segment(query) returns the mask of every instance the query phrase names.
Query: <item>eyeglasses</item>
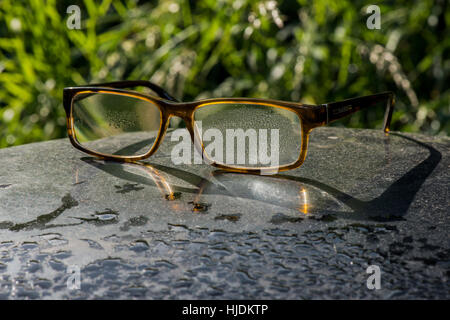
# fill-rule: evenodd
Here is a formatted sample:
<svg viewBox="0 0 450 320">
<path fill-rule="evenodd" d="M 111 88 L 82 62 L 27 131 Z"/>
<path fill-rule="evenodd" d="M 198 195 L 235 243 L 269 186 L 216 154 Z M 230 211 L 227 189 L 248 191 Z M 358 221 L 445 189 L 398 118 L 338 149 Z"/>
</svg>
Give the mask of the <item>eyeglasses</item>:
<svg viewBox="0 0 450 320">
<path fill-rule="evenodd" d="M 265 174 L 298 168 L 306 158 L 309 135 L 312 129 L 326 125 L 362 109 L 382 105 L 386 108 L 383 129 L 388 134 L 394 106 L 394 93 L 388 92 L 318 105 L 314 105 L 274 100 L 243 98 L 217 98 L 184 103 L 179 102 L 159 86 L 147 81 L 122 81 L 108 83 L 64 88 L 63 96 L 66 113 L 69 139 L 74 147 L 84 152 L 102 159 L 129 162 L 145 159 L 154 154 L 160 145 L 169 126 L 170 119 L 175 116 L 183 119 L 186 125 L 189 142 L 189 151 L 186 147 L 182 132 L 173 131 L 171 141 L 178 141 L 171 154 L 172 160 L 175 164 L 193 159 L 190 152 L 191 142 L 203 161 L 216 167 L 235 172 Z M 149 89 L 156 94 L 151 94 L 123 89 L 140 87 Z"/>
</svg>

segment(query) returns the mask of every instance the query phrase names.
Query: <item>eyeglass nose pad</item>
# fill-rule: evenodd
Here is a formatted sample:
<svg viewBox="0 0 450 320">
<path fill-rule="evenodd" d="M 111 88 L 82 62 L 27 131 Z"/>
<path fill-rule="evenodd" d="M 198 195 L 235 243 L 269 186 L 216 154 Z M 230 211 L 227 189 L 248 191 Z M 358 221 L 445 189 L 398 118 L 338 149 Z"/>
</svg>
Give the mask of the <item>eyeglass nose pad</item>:
<svg viewBox="0 0 450 320">
<path fill-rule="evenodd" d="M 209 159 L 204 151 L 204 147 L 202 141 L 202 130 L 201 123 L 196 123 L 195 120 L 191 119 L 187 119 L 186 121 L 187 127 L 190 133 L 192 142 L 193 142 L 194 146 L 194 150 L 198 153 L 197 156 L 201 156 L 204 161 L 209 164 L 213 163 L 213 161 L 209 160 Z"/>
<path fill-rule="evenodd" d="M 194 145 L 194 152 L 197 154 L 194 154 L 194 162 L 203 159 L 207 163 L 213 163 L 209 160 L 204 152 L 202 141 L 201 129 L 196 125 L 195 121 L 188 116 L 170 115 L 167 121 L 168 127 L 172 127 L 174 129 L 187 129 L 191 137 L 191 141 Z M 179 125 L 183 122 L 185 123 L 185 128 Z"/>
</svg>

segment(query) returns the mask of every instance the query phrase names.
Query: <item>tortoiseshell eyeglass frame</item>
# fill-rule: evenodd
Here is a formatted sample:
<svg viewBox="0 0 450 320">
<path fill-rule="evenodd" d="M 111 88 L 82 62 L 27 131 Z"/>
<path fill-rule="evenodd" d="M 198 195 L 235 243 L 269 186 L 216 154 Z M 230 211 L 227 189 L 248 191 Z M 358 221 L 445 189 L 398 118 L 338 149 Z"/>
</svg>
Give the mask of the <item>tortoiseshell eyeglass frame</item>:
<svg viewBox="0 0 450 320">
<path fill-rule="evenodd" d="M 112 160 L 126 162 L 133 162 L 147 158 L 156 152 L 162 141 L 169 125 L 169 121 L 172 116 L 178 116 L 184 120 L 194 146 L 203 156 L 208 163 L 221 169 L 236 172 L 260 174 L 272 170 L 277 172 L 295 169 L 302 165 L 306 157 L 307 152 L 309 135 L 312 129 L 325 125 L 365 108 L 369 108 L 382 102 L 386 103 L 386 108 L 383 129 L 385 133 L 389 132 L 395 101 L 393 92 L 385 92 L 341 101 L 315 105 L 267 99 L 243 98 L 222 98 L 208 99 L 190 102 L 179 102 L 163 89 L 157 85 L 148 81 L 139 80 L 137 81 L 123 81 L 72 87 L 65 88 L 63 92 L 64 107 L 66 112 L 68 134 L 70 141 L 74 147 L 86 153 L 105 160 Z M 286 109 L 292 111 L 299 117 L 301 125 L 301 150 L 298 158 L 295 162 L 277 167 L 265 168 L 255 168 L 228 166 L 209 159 L 204 149 L 203 143 L 195 132 L 195 126 L 194 113 L 197 108 L 220 103 L 247 104 L 268 106 Z M 74 100 L 79 94 L 102 93 L 128 96 L 150 102 L 159 108 L 161 116 L 159 132 L 151 149 L 143 155 L 135 156 L 107 155 L 83 147 L 77 140 L 74 128 L 73 108 Z M 156 93 L 158 96 L 123 89 L 136 87 L 146 87 Z"/>
</svg>

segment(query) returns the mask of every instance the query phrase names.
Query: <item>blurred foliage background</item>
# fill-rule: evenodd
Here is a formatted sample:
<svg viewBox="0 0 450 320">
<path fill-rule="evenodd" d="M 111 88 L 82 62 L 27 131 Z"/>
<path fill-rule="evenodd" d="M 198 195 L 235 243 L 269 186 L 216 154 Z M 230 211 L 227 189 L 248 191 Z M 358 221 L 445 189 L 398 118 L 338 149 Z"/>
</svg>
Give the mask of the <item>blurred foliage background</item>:
<svg viewBox="0 0 450 320">
<path fill-rule="evenodd" d="M 369 30 L 366 26 L 370 1 L 316 1 L 192 0 L 141 1 L 133 0 L 0 0 L 0 147 L 4 147 L 66 136 L 65 117 L 62 105 L 62 89 L 67 86 L 127 79 L 148 79 L 164 87 L 177 98 L 185 101 L 220 96 L 244 96 L 321 103 L 388 90 L 396 92 L 397 107 L 393 117 L 392 130 L 449 135 L 450 93 L 449 86 L 450 54 L 450 13 L 448 0 L 384 1 L 375 3 L 381 8 L 381 30 Z M 373 128 L 381 126 L 383 110 L 368 110 L 341 121 L 338 125 Z M 70 30 L 67 26 L 67 7 L 75 4 L 81 8 L 81 30 Z"/>
</svg>

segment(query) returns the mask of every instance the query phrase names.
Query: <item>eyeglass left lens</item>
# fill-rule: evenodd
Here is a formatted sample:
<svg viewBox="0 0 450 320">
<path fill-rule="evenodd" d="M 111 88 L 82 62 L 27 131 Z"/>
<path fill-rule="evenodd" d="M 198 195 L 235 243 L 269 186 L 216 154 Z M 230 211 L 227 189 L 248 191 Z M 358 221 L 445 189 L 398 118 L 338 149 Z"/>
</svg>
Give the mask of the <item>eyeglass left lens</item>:
<svg viewBox="0 0 450 320">
<path fill-rule="evenodd" d="M 157 138 L 160 126 L 161 114 L 159 108 L 149 101 L 119 94 L 107 93 L 94 93 L 90 92 L 78 94 L 74 99 L 72 113 L 74 124 L 74 131 L 77 141 L 85 148 L 95 152 L 107 155 L 134 156 L 138 156 L 146 154 L 153 146 Z"/>
<path fill-rule="evenodd" d="M 228 101 L 217 103 L 211 103 L 200 106 L 194 113 L 196 132 L 203 144 L 205 157 L 211 161 L 232 168 L 243 168 L 262 169 L 289 165 L 295 163 L 301 154 L 302 135 L 300 119 L 296 113 L 281 107 L 253 102 L 244 103 Z"/>
</svg>

